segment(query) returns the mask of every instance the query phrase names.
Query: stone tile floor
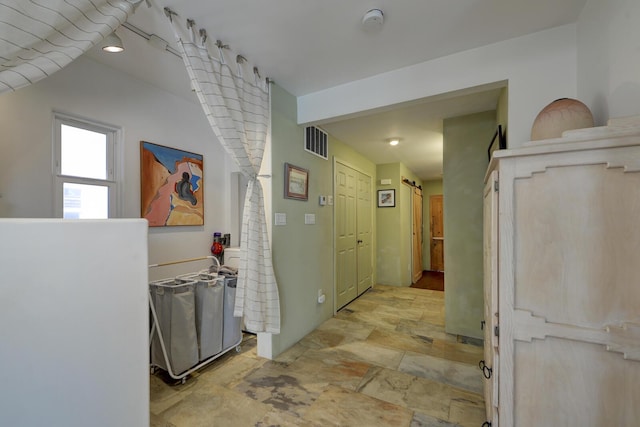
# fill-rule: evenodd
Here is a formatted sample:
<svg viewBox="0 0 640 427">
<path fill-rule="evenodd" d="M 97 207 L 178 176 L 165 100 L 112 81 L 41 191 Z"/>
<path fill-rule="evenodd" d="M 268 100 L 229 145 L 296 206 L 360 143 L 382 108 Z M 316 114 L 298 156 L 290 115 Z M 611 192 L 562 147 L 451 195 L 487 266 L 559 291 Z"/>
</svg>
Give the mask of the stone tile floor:
<svg viewBox="0 0 640 427">
<path fill-rule="evenodd" d="M 151 427 L 240 426 L 264 427 L 269 426 L 480 426 L 485 421 L 482 376 L 477 364 L 484 352 L 480 341 L 460 339 L 444 332 L 444 292 L 377 285 L 272 361 L 256 357 L 254 335 L 245 334 L 241 353 L 230 352 L 191 376 L 185 384 L 169 386 L 157 374 L 151 376 Z"/>
</svg>

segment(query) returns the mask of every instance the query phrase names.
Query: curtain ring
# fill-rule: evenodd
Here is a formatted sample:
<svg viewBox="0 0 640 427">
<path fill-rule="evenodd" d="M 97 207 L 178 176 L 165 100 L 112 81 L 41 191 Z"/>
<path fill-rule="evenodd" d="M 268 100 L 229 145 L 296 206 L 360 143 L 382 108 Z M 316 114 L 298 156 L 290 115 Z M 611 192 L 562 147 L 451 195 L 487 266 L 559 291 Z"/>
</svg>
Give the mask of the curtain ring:
<svg viewBox="0 0 640 427">
<path fill-rule="evenodd" d="M 173 16 L 176 15 L 177 17 L 177 13 L 173 11 L 168 7 L 165 7 L 164 10 L 165 15 L 172 23 L 173 21 Z"/>
</svg>

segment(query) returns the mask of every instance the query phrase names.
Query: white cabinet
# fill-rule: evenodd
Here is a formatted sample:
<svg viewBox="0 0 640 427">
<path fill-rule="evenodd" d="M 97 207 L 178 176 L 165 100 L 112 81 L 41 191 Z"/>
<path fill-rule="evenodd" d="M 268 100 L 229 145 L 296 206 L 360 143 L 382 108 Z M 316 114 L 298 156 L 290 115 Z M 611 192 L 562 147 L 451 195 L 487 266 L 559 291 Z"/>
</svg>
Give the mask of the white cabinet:
<svg viewBox="0 0 640 427">
<path fill-rule="evenodd" d="M 485 355 L 486 391 L 487 417 L 493 426 L 636 426 L 640 421 L 640 117 L 611 120 L 608 126 L 567 132 L 559 139 L 526 143 L 522 148 L 495 152 L 486 177 L 484 217 Z"/>
</svg>

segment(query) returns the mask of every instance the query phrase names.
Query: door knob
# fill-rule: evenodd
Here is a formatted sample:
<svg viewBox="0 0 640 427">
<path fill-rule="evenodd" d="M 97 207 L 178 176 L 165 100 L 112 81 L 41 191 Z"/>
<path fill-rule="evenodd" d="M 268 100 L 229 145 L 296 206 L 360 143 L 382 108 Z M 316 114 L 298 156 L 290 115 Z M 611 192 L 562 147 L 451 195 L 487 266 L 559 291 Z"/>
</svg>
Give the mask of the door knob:
<svg viewBox="0 0 640 427">
<path fill-rule="evenodd" d="M 359 244 L 363 243 L 363 240 L 357 240 L 358 245 Z"/>
</svg>

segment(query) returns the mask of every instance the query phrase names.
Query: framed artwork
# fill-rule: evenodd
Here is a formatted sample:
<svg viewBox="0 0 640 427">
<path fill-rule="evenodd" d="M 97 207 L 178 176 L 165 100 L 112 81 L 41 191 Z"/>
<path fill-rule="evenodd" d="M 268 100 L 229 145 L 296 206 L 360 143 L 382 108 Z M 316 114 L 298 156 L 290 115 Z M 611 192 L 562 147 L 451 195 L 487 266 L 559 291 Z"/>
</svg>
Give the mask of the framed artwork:
<svg viewBox="0 0 640 427">
<path fill-rule="evenodd" d="M 285 198 L 307 201 L 308 199 L 308 183 L 309 175 L 308 170 L 286 163 L 285 164 L 284 195 Z"/>
<path fill-rule="evenodd" d="M 159 145 L 144 141 L 140 142 L 141 217 L 147 219 L 151 227 L 197 225 L 204 225 L 203 155 L 198 154 Z"/>
<path fill-rule="evenodd" d="M 378 200 L 377 207 L 395 207 L 395 189 L 390 189 L 388 190 L 378 190 Z"/>
</svg>

